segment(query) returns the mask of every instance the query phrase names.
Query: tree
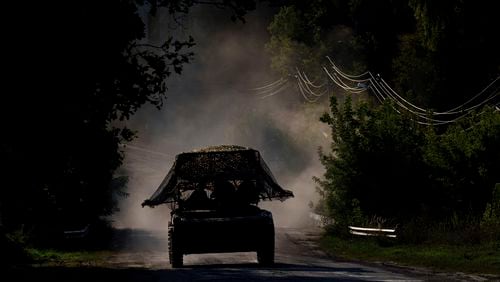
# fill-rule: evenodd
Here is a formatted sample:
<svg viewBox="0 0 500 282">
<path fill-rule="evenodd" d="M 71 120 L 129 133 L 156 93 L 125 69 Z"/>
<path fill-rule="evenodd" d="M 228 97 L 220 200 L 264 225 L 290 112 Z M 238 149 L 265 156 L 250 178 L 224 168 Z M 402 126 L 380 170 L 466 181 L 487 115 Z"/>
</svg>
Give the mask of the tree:
<svg viewBox="0 0 500 282">
<path fill-rule="evenodd" d="M 468 216 L 479 217 L 483 214 L 486 204 L 492 200 L 495 185 L 500 182 L 499 170 L 500 172 L 500 150 L 498 146 L 500 139 L 500 114 L 495 108 L 487 107 L 479 112 L 473 114 L 448 128 L 444 133 L 438 134 L 436 130 L 428 131 L 426 144 L 423 159 L 432 170 L 429 176 L 434 191 L 441 191 L 440 204 L 445 209 L 440 212 L 449 215 L 453 213 L 462 216 Z"/>
<path fill-rule="evenodd" d="M 386 104 L 377 109 L 371 109 L 364 102 L 353 109 L 350 98 L 346 99 L 343 106 L 339 109 L 335 98 L 331 98 L 331 114 L 325 114 L 321 120 L 332 127 L 332 138 L 331 153 L 321 152 L 321 160 L 326 169 L 323 181 L 318 179 L 320 186 L 327 196 L 327 201 L 332 209 L 332 215 L 335 219 L 342 217 L 342 223 L 349 223 L 350 218 L 354 213 L 358 203 L 362 212 L 367 215 L 375 215 L 400 220 L 407 219 L 421 213 L 422 204 L 431 199 L 430 193 L 427 189 L 427 169 L 421 157 L 423 146 L 425 142 L 424 133 L 418 129 L 417 124 L 408 117 L 394 111 L 391 104 Z"/>
<path fill-rule="evenodd" d="M 404 96 L 419 105 L 440 110 L 460 104 L 480 91 L 482 87 L 498 76 L 500 62 L 500 58 L 496 53 L 500 46 L 496 36 L 496 11 L 500 8 L 498 1 L 460 1 L 456 0 L 442 1 L 416 0 L 401 1 L 329 0 L 315 0 L 311 1 L 289 1 L 279 10 L 269 27 L 271 38 L 268 45 L 272 59 L 272 66 L 283 75 L 294 75 L 296 66 L 310 74 L 320 75 L 327 55 L 332 57 L 346 72 L 359 73 L 369 70 L 374 73 L 379 73 Z"/>
<path fill-rule="evenodd" d="M 349 97 L 340 108 L 333 96 L 331 100 L 331 113 L 323 115 L 322 120 L 332 128 L 332 138 L 331 151 L 320 151 L 320 157 L 326 171 L 322 179 L 317 179 L 331 216 L 342 225 L 352 224 L 359 211 L 366 216 L 381 216 L 403 224 L 419 218 L 429 222 L 445 220 L 457 215 L 460 219 L 469 217 L 478 220 L 482 217 L 487 204 L 492 202 L 495 184 L 499 183 L 500 157 L 498 146 L 500 135 L 500 115 L 496 109 L 486 107 L 479 113 L 470 115 L 445 130 L 419 125 L 411 117 L 397 112 L 389 102 L 371 109 L 365 102 L 353 107 Z"/>
<path fill-rule="evenodd" d="M 4 138 L 0 142 L 1 165 L 3 185 L 0 191 L 0 205 L 3 224 L 11 229 L 21 225 L 61 228 L 70 224 L 94 222 L 99 216 L 112 214 L 115 210 L 116 193 L 124 195 L 122 189 L 126 181 L 122 178 L 114 179 L 114 173 L 121 164 L 123 156 L 120 145 L 134 139 L 135 133 L 115 121 L 127 119 L 146 102 L 161 108 L 166 97 L 168 77 L 175 73 L 180 74 L 184 65 L 190 61 L 193 55 L 188 49 L 195 44 L 192 38 L 170 38 L 158 46 L 149 44 L 145 39 L 145 26 L 139 13 L 155 13 L 158 8 L 166 8 L 172 17 L 189 12 L 189 8 L 199 2 L 232 9 L 235 19 L 241 19 L 246 11 L 255 7 L 254 1 L 126 1 L 120 0 L 94 1 L 72 1 L 9 3 L 6 9 L 16 16 L 4 22 L 5 36 L 8 40 L 5 62 L 8 72 L 4 76 L 6 82 L 0 119 Z"/>
<path fill-rule="evenodd" d="M 498 77 L 500 58 L 496 53 L 500 48 L 495 31 L 498 2 L 449 0 L 445 1 L 414 0 L 400 1 L 330 0 L 296 1 L 290 0 L 277 13 L 269 27 L 271 37 L 268 46 L 272 59 L 272 66 L 282 75 L 294 75 L 297 67 L 314 77 L 322 75 L 321 66 L 326 65 L 324 56 L 331 56 L 347 73 L 359 73 L 369 70 L 374 74 L 379 73 L 405 98 L 423 108 L 447 110 L 465 102 Z M 491 190 L 499 180 L 494 172 L 498 165 L 497 148 L 490 147 L 498 138 L 498 111 L 487 107 L 454 123 L 433 128 L 420 125 L 409 115 L 401 114 L 390 104 L 377 105 L 362 103 L 353 107 L 350 98 L 339 108 L 335 99 L 331 103 L 331 113 L 321 119 L 332 127 L 332 151 L 320 151 L 320 157 L 327 171 L 323 178 L 318 180 L 321 194 L 325 195 L 326 205 L 336 220 L 346 224 L 361 213 L 388 217 L 401 221 L 420 217 L 430 220 L 439 220 L 453 215 L 479 217 L 491 197 Z M 498 89 L 493 86 L 484 95 L 492 102 L 496 102 Z M 333 92 L 338 97 L 346 93 Z"/>
</svg>

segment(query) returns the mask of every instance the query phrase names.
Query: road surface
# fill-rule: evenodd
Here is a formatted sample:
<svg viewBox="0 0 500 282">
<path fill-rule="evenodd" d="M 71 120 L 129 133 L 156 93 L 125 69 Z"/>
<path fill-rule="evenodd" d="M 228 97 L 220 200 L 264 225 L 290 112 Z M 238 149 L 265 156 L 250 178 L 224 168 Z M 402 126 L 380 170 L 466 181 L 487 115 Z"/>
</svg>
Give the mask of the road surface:
<svg viewBox="0 0 500 282">
<path fill-rule="evenodd" d="M 320 235 L 319 229 L 305 229 L 276 228 L 276 264 L 272 267 L 260 267 L 257 262 L 255 253 L 185 255 L 184 260 L 185 264 L 183 268 L 171 269 L 167 256 L 167 233 L 136 230 L 123 230 L 117 233 L 114 249 L 109 255 L 104 263 L 86 264 L 70 267 L 62 265 L 61 266 L 18 268 L 11 269 L 0 274 L 0 281 L 62 281 L 83 282 L 106 281 L 132 282 L 141 281 L 298 281 L 314 282 L 329 281 L 475 281 L 487 280 L 483 277 L 456 273 L 434 273 L 427 270 L 415 270 L 379 264 L 371 264 L 340 261 L 329 256 L 318 249 L 316 242 Z"/>
<path fill-rule="evenodd" d="M 276 228 L 276 264 L 272 267 L 261 267 L 257 264 L 256 253 L 214 254 L 190 255 L 184 255 L 184 267 L 179 269 L 172 269 L 168 263 L 167 252 L 167 234 L 143 232 L 135 232 L 130 234 L 125 251 L 116 254 L 109 259 L 108 266 L 112 268 L 130 268 L 149 269 L 156 272 L 158 281 L 297 281 L 421 281 L 422 277 L 411 276 L 407 273 L 398 272 L 385 268 L 359 264 L 357 263 L 336 261 L 319 250 L 316 245 L 316 240 L 320 234 L 316 229 L 300 229 Z"/>
</svg>

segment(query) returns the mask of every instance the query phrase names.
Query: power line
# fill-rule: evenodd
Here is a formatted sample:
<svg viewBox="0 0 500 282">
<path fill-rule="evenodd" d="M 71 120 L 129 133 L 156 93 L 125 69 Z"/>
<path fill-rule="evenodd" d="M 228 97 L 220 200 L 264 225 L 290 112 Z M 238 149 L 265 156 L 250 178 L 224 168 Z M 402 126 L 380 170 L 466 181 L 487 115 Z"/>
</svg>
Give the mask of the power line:
<svg viewBox="0 0 500 282">
<path fill-rule="evenodd" d="M 263 86 L 250 89 L 250 90 L 257 91 L 264 91 L 270 88 L 273 88 L 274 86 L 283 84 L 286 80 L 282 78 L 279 79 L 273 82 L 269 83 L 268 84 Z"/>
<path fill-rule="evenodd" d="M 345 73 L 339 68 L 335 64 L 329 57 L 326 57 L 331 67 L 333 74 L 323 65 L 323 69 L 332 82 L 345 91 L 355 94 L 363 92 L 364 90 L 371 89 L 377 99 L 381 103 L 388 98 L 400 108 L 413 115 L 418 119 L 417 123 L 432 125 L 448 124 L 456 121 L 464 117 L 476 109 L 492 101 L 499 96 L 500 85 L 494 86 L 500 79 L 500 76 L 487 85 L 484 89 L 462 104 L 446 111 L 439 112 L 417 106 L 409 101 L 392 89 L 386 81 L 378 75 L 374 76 L 370 71 L 357 75 L 353 75 Z M 467 106 L 472 102 L 478 98 L 489 93 L 487 97 L 473 105 Z M 433 116 L 453 116 L 455 117 L 437 119 Z M 395 109 L 398 113 L 402 113 L 399 110 Z"/>
<path fill-rule="evenodd" d="M 327 93 L 333 90 L 332 86 L 336 86 L 347 92 L 354 94 L 358 94 L 369 91 L 374 94 L 375 97 L 381 104 L 388 100 L 394 104 L 393 108 L 399 113 L 406 112 L 414 116 L 416 120 L 419 124 L 430 125 L 441 125 L 455 122 L 468 115 L 473 111 L 487 104 L 493 104 L 500 93 L 500 76 L 491 81 L 487 86 L 468 100 L 461 104 L 445 111 L 436 111 L 418 106 L 408 100 L 398 93 L 379 75 L 373 75 L 371 71 L 366 71 L 360 74 L 349 74 L 341 70 L 334 62 L 328 55 L 326 58 L 329 64 L 329 68 L 322 66 L 322 72 L 327 76 L 319 84 L 311 81 L 305 72 L 296 67 L 296 74 L 288 77 L 293 77 L 296 81 L 296 88 L 305 100 L 310 103 L 316 103 L 323 96 Z M 261 100 L 281 93 L 290 87 L 290 82 L 288 78 L 281 78 L 263 86 L 251 89 L 258 95 Z M 499 102 L 495 106 L 496 111 L 499 111 Z"/>
</svg>

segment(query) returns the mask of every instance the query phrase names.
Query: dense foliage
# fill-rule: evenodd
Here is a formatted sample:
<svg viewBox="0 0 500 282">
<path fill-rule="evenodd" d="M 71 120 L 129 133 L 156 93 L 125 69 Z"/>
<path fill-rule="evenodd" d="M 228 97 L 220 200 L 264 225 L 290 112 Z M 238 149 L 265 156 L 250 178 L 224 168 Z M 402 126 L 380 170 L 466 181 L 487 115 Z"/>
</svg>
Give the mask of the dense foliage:
<svg viewBox="0 0 500 282">
<path fill-rule="evenodd" d="M 500 48 L 500 43 L 497 39 L 496 11 L 500 8 L 500 3 L 493 1 L 451 0 L 445 1 L 412 0 L 402 1 L 384 0 L 380 1 L 358 0 L 318 0 L 306 1 L 290 0 L 276 15 L 269 27 L 271 38 L 268 44 L 268 48 L 271 55 L 273 68 L 285 76 L 294 74 L 297 67 L 316 77 L 323 76 L 321 66 L 328 65 L 325 56 L 331 56 L 346 72 L 357 73 L 370 70 L 374 73 L 380 73 L 397 91 L 419 105 L 441 110 L 460 103 L 479 91 L 499 74 L 500 68 L 500 56 L 496 53 Z"/>
<path fill-rule="evenodd" d="M 7 3 L 4 8 L 13 17 L 4 17 L 5 58 L 3 64 L 7 71 L 3 73 L 5 82 L 0 117 L 2 132 L 0 144 L 2 186 L 0 190 L 0 225 L 10 230 L 21 228 L 25 234 L 56 241 L 62 229 L 80 229 L 104 215 L 111 215 L 116 209 L 116 197 L 125 194 L 126 178 L 114 176 L 124 157 L 120 145 L 134 138 L 136 134 L 116 121 L 129 119 L 145 102 L 161 108 L 166 97 L 168 78 L 174 73 L 180 74 L 184 65 L 190 61 L 193 55 L 189 48 L 194 45 L 194 40 L 188 36 L 173 37 L 166 34 L 164 42 L 148 42 L 146 23 L 161 8 L 165 8 L 173 23 L 185 13 L 198 1 L 156 1 L 112 0 L 107 1 L 16 1 Z M 255 8 L 255 1 L 201 1 L 207 4 L 231 9 L 235 19 L 241 19 L 247 10 Z M 169 31 L 172 35 L 179 34 L 173 29 Z"/>
<path fill-rule="evenodd" d="M 353 107 L 350 98 L 339 108 L 335 99 L 331 99 L 331 114 L 325 114 L 321 120 L 332 127 L 332 153 L 321 153 L 321 159 L 327 170 L 323 180 L 318 180 L 327 201 L 329 210 L 336 219 L 350 224 L 359 210 L 365 215 L 376 215 L 392 219 L 400 223 L 421 217 L 427 220 L 442 220 L 457 215 L 482 217 L 487 204 L 491 202 L 495 184 L 499 182 L 500 160 L 500 116 L 495 109 L 487 108 L 479 114 L 474 114 L 458 123 L 449 127 L 446 132 L 438 134 L 435 128 L 418 125 L 411 117 L 397 113 L 389 102 L 377 108 L 371 108 L 365 103 Z"/>
<path fill-rule="evenodd" d="M 460 0 L 439 1 L 413 0 L 404 1 L 330 0 L 292 1 L 280 9 L 269 26 L 271 37 L 267 47 L 272 57 L 272 67 L 283 76 L 293 76 L 298 68 L 317 79 L 326 78 L 321 66 L 329 65 L 324 56 L 331 56 L 344 71 L 355 74 L 368 70 L 378 73 L 404 97 L 415 104 L 427 109 L 446 110 L 461 104 L 479 92 L 500 74 L 500 44 L 495 35 L 497 2 Z M 396 111 L 397 106 L 388 102 L 379 106 L 372 98 L 353 106 L 350 97 L 340 107 L 334 97 L 331 101 L 331 113 L 324 116 L 321 120 L 332 127 L 332 151 L 320 151 L 321 160 L 326 168 L 324 178 L 317 178 L 320 192 L 326 201 L 321 204 L 340 225 L 358 223 L 376 215 L 396 223 L 423 222 L 445 222 L 453 218 L 464 221 L 471 220 L 478 226 L 486 211 L 492 219 L 497 215 L 490 211 L 495 199 L 493 189 L 500 180 L 500 115 L 496 107 L 477 108 L 475 112 L 447 125 L 433 127 L 420 125 L 409 111 Z M 489 102 L 498 103 L 498 86 L 491 91 L 494 96 Z M 331 94 L 341 98 L 345 93 L 338 91 Z"/>
</svg>

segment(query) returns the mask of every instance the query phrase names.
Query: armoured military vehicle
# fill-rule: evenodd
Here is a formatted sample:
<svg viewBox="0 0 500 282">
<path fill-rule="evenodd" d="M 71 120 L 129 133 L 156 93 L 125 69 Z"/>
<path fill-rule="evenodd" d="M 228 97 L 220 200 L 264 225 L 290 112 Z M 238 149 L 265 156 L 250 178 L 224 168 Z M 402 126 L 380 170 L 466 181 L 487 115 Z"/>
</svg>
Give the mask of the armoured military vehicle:
<svg viewBox="0 0 500 282">
<path fill-rule="evenodd" d="M 250 148 L 230 145 L 221 145 L 184 153 L 177 155 L 173 166 L 152 196 L 141 205 L 153 207 L 162 204 L 171 204 L 171 217 L 168 228 L 169 240 L 169 257 L 172 267 L 183 267 L 183 255 L 203 253 L 244 252 L 256 252 L 259 265 L 270 265 L 274 263 L 274 251 L 275 239 L 273 218 L 271 212 L 260 208 L 256 205 L 263 200 L 284 200 L 293 196 L 292 192 L 284 189 L 279 185 L 258 151 Z"/>
</svg>

